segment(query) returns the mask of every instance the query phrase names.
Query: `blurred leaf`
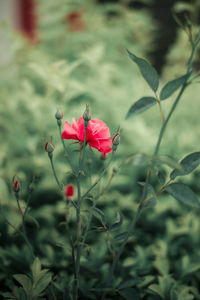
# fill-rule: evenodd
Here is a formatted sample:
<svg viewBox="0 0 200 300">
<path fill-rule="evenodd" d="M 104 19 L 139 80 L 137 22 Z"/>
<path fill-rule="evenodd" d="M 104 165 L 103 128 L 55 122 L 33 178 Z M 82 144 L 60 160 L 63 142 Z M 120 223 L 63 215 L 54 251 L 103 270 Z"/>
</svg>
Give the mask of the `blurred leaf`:
<svg viewBox="0 0 200 300">
<path fill-rule="evenodd" d="M 193 207 L 200 208 L 200 203 L 198 199 L 192 190 L 186 185 L 182 183 L 172 183 L 166 187 L 166 191 L 176 199 L 188 205 Z"/>
<path fill-rule="evenodd" d="M 186 80 L 190 75 L 191 74 L 187 74 L 185 75 L 180 77 L 174 80 L 168 82 L 162 89 L 160 93 L 160 100 L 164 100 L 171 96 L 178 88 L 186 82 Z"/>
<path fill-rule="evenodd" d="M 182 166 L 175 160 L 172 157 L 165 155 L 161 156 L 154 156 L 153 159 L 155 162 L 159 162 L 160 163 L 165 164 L 170 167 L 173 168 L 175 168 L 181 171 L 183 170 Z"/>
<path fill-rule="evenodd" d="M 17 274 L 13 275 L 14 279 L 18 281 L 21 284 L 27 295 L 28 298 L 31 294 L 32 290 L 32 283 L 31 279 L 27 276 L 22 274 Z"/>
<path fill-rule="evenodd" d="M 123 216 L 121 212 L 119 210 L 117 213 L 117 220 L 114 224 L 109 227 L 109 230 L 112 231 L 118 230 L 121 226 L 123 222 Z"/>
<path fill-rule="evenodd" d="M 148 165 L 149 163 L 149 158 L 146 154 L 140 153 L 136 153 L 131 155 L 126 159 L 124 164 L 130 166 L 139 166 Z"/>
<path fill-rule="evenodd" d="M 31 270 L 33 278 L 34 283 L 36 283 L 39 278 L 41 270 L 41 265 L 40 261 L 38 257 L 36 257 L 32 265 L 31 266 Z"/>
<path fill-rule="evenodd" d="M 164 298 L 163 295 L 162 290 L 161 290 L 159 285 L 157 284 L 153 284 L 148 287 L 148 288 L 158 295 L 163 299 Z"/>
<path fill-rule="evenodd" d="M 142 279 L 140 278 L 133 278 L 124 282 L 119 285 L 118 289 L 123 289 L 128 288 L 134 286 L 142 281 Z"/>
<path fill-rule="evenodd" d="M 155 92 L 156 92 L 159 84 L 159 77 L 157 72 L 148 62 L 141 58 L 139 58 L 127 50 L 129 56 L 138 66 L 144 78 L 147 82 L 152 90 Z"/>
<path fill-rule="evenodd" d="M 132 288 L 129 288 L 125 289 L 121 291 L 119 291 L 119 293 L 124 299 L 129 300 L 139 300 L 141 299 L 138 294 L 136 290 Z"/>
<path fill-rule="evenodd" d="M 190 173 L 196 168 L 199 166 L 200 162 L 200 152 L 195 152 L 186 156 L 180 163 L 183 169 L 182 171 L 176 169 L 171 172 L 170 177 L 173 181 L 176 177 L 177 176 L 181 176 L 186 175 Z"/>
<path fill-rule="evenodd" d="M 52 276 L 51 273 L 46 273 L 48 274 L 43 275 L 36 284 L 33 291 L 33 295 L 36 300 L 37 298 L 47 287 L 51 281 Z"/>
<path fill-rule="evenodd" d="M 135 102 L 131 107 L 128 112 L 126 116 L 126 119 L 133 115 L 138 114 L 148 109 L 157 103 L 157 100 L 153 97 L 142 97 L 142 98 Z"/>
</svg>

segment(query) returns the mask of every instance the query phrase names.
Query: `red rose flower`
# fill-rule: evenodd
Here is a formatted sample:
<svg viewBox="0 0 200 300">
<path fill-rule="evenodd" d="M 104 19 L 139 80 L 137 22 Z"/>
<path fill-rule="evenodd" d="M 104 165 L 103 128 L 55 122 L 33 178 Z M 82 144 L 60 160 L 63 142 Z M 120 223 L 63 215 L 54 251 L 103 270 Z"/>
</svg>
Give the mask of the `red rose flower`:
<svg viewBox="0 0 200 300">
<path fill-rule="evenodd" d="M 112 148 L 112 140 L 110 137 L 110 131 L 106 124 L 102 121 L 97 119 L 90 119 L 88 123 L 87 130 L 86 141 L 89 145 L 91 147 L 95 148 L 100 152 L 104 153 L 104 155 L 112 151 L 111 146 Z M 64 122 L 64 130 L 62 134 L 62 138 L 65 139 L 72 139 L 77 140 L 82 143 L 84 142 L 85 128 L 84 124 L 84 120 L 82 116 L 80 116 L 78 121 L 77 123 L 74 117 L 72 121 L 72 126 L 70 126 L 68 122 Z"/>
</svg>

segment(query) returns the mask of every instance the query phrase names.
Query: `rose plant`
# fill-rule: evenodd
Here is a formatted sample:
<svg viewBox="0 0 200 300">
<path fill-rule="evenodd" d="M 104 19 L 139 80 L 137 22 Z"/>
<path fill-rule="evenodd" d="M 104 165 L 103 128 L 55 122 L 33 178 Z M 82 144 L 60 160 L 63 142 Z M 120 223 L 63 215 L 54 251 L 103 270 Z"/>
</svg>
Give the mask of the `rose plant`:
<svg viewBox="0 0 200 300">
<path fill-rule="evenodd" d="M 136 206 L 136 211 L 131 211 L 131 222 L 124 226 L 122 213 L 118 211 L 116 221 L 107 219 L 103 210 L 98 207 L 98 200 L 105 193 L 118 169 L 114 167 L 110 173 L 109 168 L 120 143 L 120 129 L 111 139 L 110 128 L 101 120 L 91 118 L 89 109 L 87 105 L 84 114 L 78 118 L 78 123 L 74 117 L 71 125 L 66 121 L 62 124 L 64 116 L 60 108 L 55 115 L 57 122 L 59 133 L 65 156 L 71 169 L 71 181 L 65 184 L 60 180 L 61 174 L 57 174 L 54 156 L 56 152 L 56 144 L 51 141 L 47 141 L 44 148 L 48 155 L 53 173 L 61 195 L 65 198 L 64 202 L 65 220 L 60 225 L 64 226 L 65 236 L 68 240 L 63 239 L 64 259 L 68 260 L 64 267 L 64 273 L 68 275 L 63 279 L 64 284 L 61 288 L 56 277 L 56 270 L 47 271 L 49 266 L 41 267 L 40 257 L 40 251 L 32 245 L 26 229 L 26 218 L 29 212 L 29 203 L 34 187 L 34 179 L 29 187 L 27 200 L 25 204 L 25 210 L 21 205 L 20 200 L 22 185 L 16 175 L 13 179 L 13 188 L 21 221 L 22 229 L 16 229 L 25 242 L 31 258 L 31 268 L 26 274 L 15 274 L 14 279 L 20 284 L 12 288 L 12 292 L 2 292 L 5 299 L 62 299 L 114 299 L 142 299 L 146 285 L 151 292 L 147 295 L 147 299 L 181 299 L 178 295 L 179 291 L 170 277 L 170 273 L 164 270 L 155 264 L 164 278 L 158 280 L 157 284 L 151 284 L 152 278 L 147 277 L 143 268 L 144 264 L 149 269 L 143 255 L 139 261 L 142 265 L 139 275 L 134 269 L 134 276 L 126 265 L 122 256 L 126 249 L 129 239 L 134 233 L 141 214 L 146 208 L 155 206 L 156 199 L 161 193 L 166 192 L 181 202 L 193 207 L 200 208 L 200 203 L 194 192 L 184 183 L 174 180 L 182 176 L 186 176 L 200 165 L 200 152 L 194 152 L 189 154 L 178 163 L 173 159 L 167 156 L 160 156 L 159 152 L 167 126 L 186 88 L 200 76 L 200 74 L 193 71 L 193 63 L 196 51 L 200 41 L 200 30 L 194 37 L 191 31 L 189 39 L 191 52 L 185 74 L 180 77 L 165 84 L 158 93 L 159 83 L 159 77 L 155 69 L 145 60 L 128 51 L 129 57 L 139 68 L 143 77 L 153 92 L 153 96 L 146 96 L 140 99 L 132 105 L 127 114 L 128 118 L 149 109 L 154 105 L 158 105 L 162 123 L 154 151 L 152 155 L 140 154 L 145 163 L 146 178 L 138 183 L 142 188 L 142 192 Z M 89 235 L 90 231 L 95 231 L 95 238 L 98 239 L 100 234 L 104 233 L 108 252 L 106 256 L 98 259 L 91 250 L 89 245 L 90 241 Z M 103 167 L 96 179 L 90 176 L 87 156 L 94 147 L 104 158 Z M 169 112 L 165 115 L 161 102 L 168 99 L 177 91 L 178 92 Z M 122 169 L 125 164 L 133 164 L 138 159 L 138 155 L 134 154 L 124 160 L 118 167 Z M 167 165 L 173 169 L 170 173 L 160 179 L 160 172 L 163 165 Z M 15 227 L 4 215 L 5 222 L 14 229 Z M 76 148 L 73 152 L 72 145 L 68 140 L 74 141 Z M 198 295 L 195 289 L 191 289 L 194 296 Z M 71 156 L 77 158 L 76 165 Z M 155 177 L 158 185 L 153 186 Z M 93 217 L 98 220 L 97 225 Z M 88 272 L 90 276 L 87 283 Z M 122 225 L 125 230 L 121 231 Z"/>
</svg>

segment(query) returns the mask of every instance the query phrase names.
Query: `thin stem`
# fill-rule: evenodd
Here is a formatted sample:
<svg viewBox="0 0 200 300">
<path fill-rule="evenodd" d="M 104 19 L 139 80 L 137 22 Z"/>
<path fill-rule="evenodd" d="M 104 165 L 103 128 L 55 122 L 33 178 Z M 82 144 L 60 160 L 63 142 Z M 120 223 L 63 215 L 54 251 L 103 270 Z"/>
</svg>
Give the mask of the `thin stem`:
<svg viewBox="0 0 200 300">
<path fill-rule="evenodd" d="M 76 212 L 77 233 L 77 247 L 75 265 L 75 272 L 74 276 L 75 276 L 74 296 L 74 300 L 78 300 L 79 280 L 80 260 L 81 256 L 81 245 L 80 241 L 81 231 L 80 212 L 82 199 L 81 195 L 80 176 L 81 178 L 82 165 L 84 158 L 86 145 L 87 127 L 88 126 L 85 126 L 85 130 L 83 147 L 80 153 L 79 162 L 79 167 L 77 177 L 77 182 L 78 198 Z"/>
<path fill-rule="evenodd" d="M 63 190 L 63 186 L 62 185 L 59 181 L 58 177 L 57 177 L 53 161 L 53 154 L 52 153 L 48 153 L 48 155 L 50 160 L 53 173 L 58 186 L 61 191 Z"/>
<path fill-rule="evenodd" d="M 30 251 L 31 255 L 34 260 L 35 256 L 36 255 L 34 255 L 32 247 L 29 241 L 26 233 L 25 222 L 25 217 L 21 208 L 19 201 L 19 195 L 17 192 L 15 195 L 17 202 L 19 213 L 21 214 L 22 218 L 22 232 L 21 232 L 28 247 Z"/>
<path fill-rule="evenodd" d="M 114 155 L 114 151 L 112 151 L 111 159 L 109 161 L 107 165 L 102 172 L 99 177 L 90 188 L 86 191 L 82 197 L 83 198 L 84 198 L 89 194 L 91 190 L 93 190 L 94 187 L 100 182 L 109 166 L 111 162 Z"/>
<path fill-rule="evenodd" d="M 91 211 L 88 222 L 87 223 L 87 224 L 83 238 L 81 244 L 81 252 L 85 243 L 90 226 L 92 219 L 93 215 L 93 211 L 95 208 L 97 204 L 97 199 L 98 201 L 99 196 L 103 194 L 103 193 L 104 192 L 100 193 L 96 196 L 96 200 L 94 201 L 92 206 Z M 111 157 L 105 168 L 102 172 L 104 175 L 105 173 L 105 172 L 108 168 L 109 167 L 111 162 L 113 158 L 113 155 L 111 155 Z M 103 176 L 101 176 L 102 174 L 100 175 L 101 179 Z M 111 153 L 114 154 L 114 152 Z M 81 197 L 84 198 L 84 197 L 85 196 Z"/>
<path fill-rule="evenodd" d="M 60 137 L 63 147 L 66 157 L 71 168 L 73 173 L 76 174 L 76 170 L 74 168 L 72 163 L 70 159 L 70 153 L 66 146 L 62 137 L 61 126 L 60 122 L 57 122 L 59 129 L 59 133 Z"/>
</svg>

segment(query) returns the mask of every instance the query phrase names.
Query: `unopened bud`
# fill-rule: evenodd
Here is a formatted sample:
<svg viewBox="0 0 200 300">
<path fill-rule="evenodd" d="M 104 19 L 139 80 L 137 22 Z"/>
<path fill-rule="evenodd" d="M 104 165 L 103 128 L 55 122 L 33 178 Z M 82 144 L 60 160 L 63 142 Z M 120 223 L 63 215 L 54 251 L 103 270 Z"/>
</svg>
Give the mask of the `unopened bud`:
<svg viewBox="0 0 200 300">
<path fill-rule="evenodd" d="M 116 151 L 118 146 L 120 142 L 120 136 L 118 132 L 114 137 L 113 136 L 112 143 L 113 143 L 112 148 L 114 152 Z"/>
<path fill-rule="evenodd" d="M 89 110 L 89 106 L 87 104 L 86 107 L 84 114 L 83 112 L 84 126 L 87 127 L 88 125 L 88 123 L 91 118 Z"/>
<path fill-rule="evenodd" d="M 63 118 L 63 113 L 61 109 L 58 109 L 55 115 L 55 118 L 58 120 L 62 120 Z"/>
<path fill-rule="evenodd" d="M 70 185 L 67 185 L 65 189 L 65 195 L 67 200 L 69 200 L 73 198 L 74 194 L 74 187 L 71 183 Z"/>
<path fill-rule="evenodd" d="M 52 144 L 49 140 L 45 145 L 45 151 L 48 153 L 52 153 L 54 151 L 55 147 L 53 144 L 53 142 Z"/>
<path fill-rule="evenodd" d="M 13 178 L 13 188 L 16 194 L 17 193 L 21 190 L 21 184 L 19 180 L 15 175 Z"/>
</svg>

